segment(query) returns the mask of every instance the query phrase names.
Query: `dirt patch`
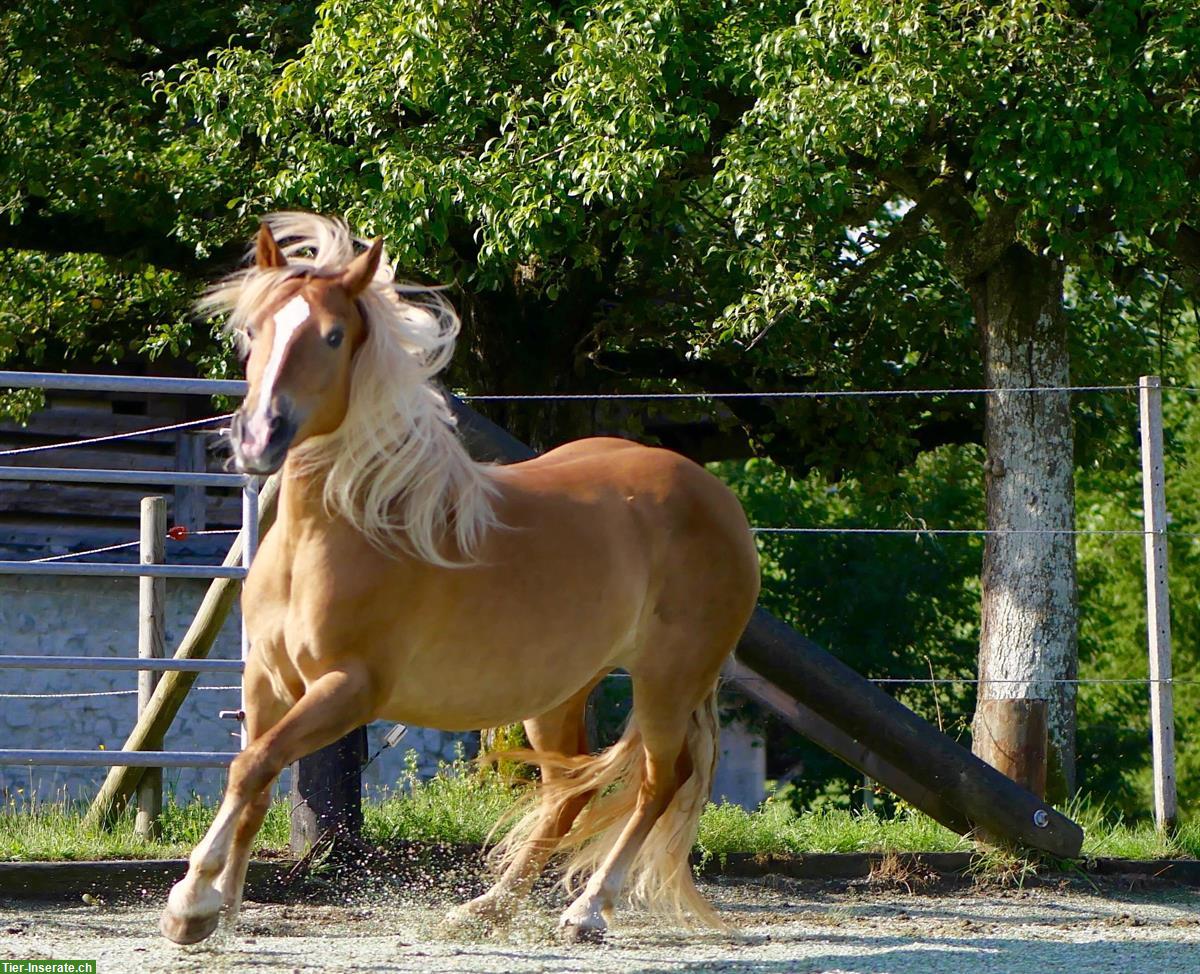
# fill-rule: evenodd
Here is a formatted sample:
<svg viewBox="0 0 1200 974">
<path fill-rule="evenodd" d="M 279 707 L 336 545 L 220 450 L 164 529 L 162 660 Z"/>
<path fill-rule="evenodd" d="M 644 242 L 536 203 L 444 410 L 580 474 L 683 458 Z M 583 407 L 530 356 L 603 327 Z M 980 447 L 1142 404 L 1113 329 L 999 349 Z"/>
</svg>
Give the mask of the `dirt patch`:
<svg viewBox="0 0 1200 974">
<path fill-rule="evenodd" d="M 702 972 L 914 974 L 1099 972 L 1187 974 L 1200 970 L 1200 893 L 1185 889 L 1148 890 L 1053 888 L 915 893 L 872 885 L 824 885 L 794 880 L 754 881 L 722 880 L 703 884 L 735 931 L 727 934 L 674 929 L 637 913 L 621 912 L 607 941 L 600 946 L 564 946 L 554 936 L 560 901 L 543 896 L 507 930 L 469 935 L 446 928 L 441 919 L 450 902 L 421 889 L 388 888 L 327 890 L 342 902 L 310 904 L 248 904 L 239 930 L 190 949 L 163 942 L 156 933 L 159 901 L 135 905 L 39 905 L 0 901 L 0 959 L 43 957 L 98 959 L 100 972 L 308 972 L 312 971 L 463 972 Z"/>
</svg>

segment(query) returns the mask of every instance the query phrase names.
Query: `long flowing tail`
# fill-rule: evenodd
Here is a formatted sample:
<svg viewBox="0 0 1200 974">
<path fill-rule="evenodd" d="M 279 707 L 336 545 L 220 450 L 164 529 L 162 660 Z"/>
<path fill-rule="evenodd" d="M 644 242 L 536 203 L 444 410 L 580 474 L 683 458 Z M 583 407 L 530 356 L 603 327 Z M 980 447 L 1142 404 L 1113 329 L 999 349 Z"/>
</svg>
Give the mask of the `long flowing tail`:
<svg viewBox="0 0 1200 974">
<path fill-rule="evenodd" d="M 645 773 L 645 756 L 640 733 L 632 719 L 619 741 L 596 756 L 569 757 L 530 751 L 520 752 L 519 758 L 540 763 L 544 769 L 554 770 L 531 796 L 532 803 L 494 850 L 491 857 L 502 869 L 515 858 L 523 840 L 546 811 L 558 808 L 570 800 L 593 796 L 556 850 L 566 856 L 562 882 L 569 891 L 577 893 L 608 855 L 635 809 Z M 681 922 L 722 928 L 726 925 L 696 888 L 689 859 L 697 834 L 700 816 L 710 795 L 718 752 L 719 725 L 715 687 L 689 718 L 685 740 L 692 769 L 647 837 L 625 879 L 624 892 L 631 903 L 652 912 L 670 915 Z"/>
</svg>

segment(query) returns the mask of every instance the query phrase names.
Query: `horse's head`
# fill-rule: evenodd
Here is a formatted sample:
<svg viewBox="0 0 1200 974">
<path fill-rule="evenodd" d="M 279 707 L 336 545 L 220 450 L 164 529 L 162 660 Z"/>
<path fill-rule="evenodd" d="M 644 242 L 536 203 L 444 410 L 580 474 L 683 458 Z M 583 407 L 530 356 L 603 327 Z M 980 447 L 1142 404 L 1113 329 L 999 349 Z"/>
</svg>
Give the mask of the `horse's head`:
<svg viewBox="0 0 1200 974">
<path fill-rule="evenodd" d="M 235 463 L 241 472 L 257 474 L 269 474 L 280 468 L 289 449 L 310 437 L 335 431 L 345 417 L 349 400 L 352 358 L 366 338 L 366 325 L 355 300 L 374 278 L 380 260 L 383 242 L 377 240 L 336 275 L 305 273 L 286 279 L 271 294 L 271 300 L 250 316 L 244 332 L 250 348 L 245 370 L 249 389 L 230 426 Z M 260 270 L 287 267 L 287 259 L 264 222 L 257 237 L 256 264 Z"/>
</svg>

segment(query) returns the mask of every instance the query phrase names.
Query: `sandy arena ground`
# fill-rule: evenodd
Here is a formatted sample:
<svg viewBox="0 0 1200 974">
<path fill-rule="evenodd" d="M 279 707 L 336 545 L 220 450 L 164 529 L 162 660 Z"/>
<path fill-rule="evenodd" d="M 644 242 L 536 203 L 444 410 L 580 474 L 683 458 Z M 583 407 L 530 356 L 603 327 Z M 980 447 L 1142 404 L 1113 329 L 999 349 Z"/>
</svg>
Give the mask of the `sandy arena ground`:
<svg viewBox="0 0 1200 974">
<path fill-rule="evenodd" d="M 902 974 L 969 974 L 973 972 L 1179 974 L 1200 972 L 1200 892 L 1188 889 L 1128 890 L 1119 883 L 1099 893 L 1084 887 L 913 894 L 870 887 L 769 880 L 706 883 L 704 888 L 738 930 L 729 935 L 672 930 L 644 916 L 623 914 L 603 945 L 563 946 L 554 937 L 556 910 L 549 904 L 531 907 L 508 931 L 467 935 L 447 929 L 441 922 L 443 908 L 387 892 L 359 896 L 349 905 L 247 905 L 241 930 L 186 949 L 161 941 L 156 931 L 159 905 L 36 905 L 0 900 L 0 958 L 95 958 L 101 974 L 148 972 L 248 972 L 373 971 L 429 974 L 473 972 L 711 972 Z"/>
</svg>

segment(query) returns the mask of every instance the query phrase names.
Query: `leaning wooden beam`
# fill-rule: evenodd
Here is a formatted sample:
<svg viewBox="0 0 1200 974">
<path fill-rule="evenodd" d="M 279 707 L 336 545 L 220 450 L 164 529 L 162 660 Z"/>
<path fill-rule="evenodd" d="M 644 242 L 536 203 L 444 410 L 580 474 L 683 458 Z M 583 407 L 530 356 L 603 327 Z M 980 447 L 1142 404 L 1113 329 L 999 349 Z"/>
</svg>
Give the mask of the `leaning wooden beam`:
<svg viewBox="0 0 1200 974">
<path fill-rule="evenodd" d="M 172 671 L 164 673 L 136 725 L 121 750 L 138 751 L 162 741 L 198 675 L 194 672 Z M 215 579 L 211 584 L 189 628 L 174 654 L 175 659 L 201 659 L 207 657 L 241 589 L 240 579 Z M 85 817 L 85 824 L 92 827 L 109 827 L 122 812 L 141 781 L 145 768 L 117 766 L 111 769 Z M 272 476 L 266 483 L 260 494 L 260 536 L 267 531 L 274 519 L 278 492 L 278 479 Z M 242 536 L 238 534 L 223 563 L 226 567 L 241 565 Z"/>
<path fill-rule="evenodd" d="M 866 749 L 905 773 L 969 823 L 981 839 L 1037 849 L 1062 858 L 1077 858 L 1084 838 L 1081 828 L 1031 792 L 1015 783 L 786 624 L 760 608 L 756 610 L 738 646 L 737 659 L 837 727 L 855 743 L 856 750 Z M 855 763 L 855 755 L 817 741 L 848 763 Z M 905 799 L 917 805 L 920 794 L 898 792 Z M 954 822 L 939 818 L 947 827 L 956 828 Z"/>
<path fill-rule="evenodd" d="M 972 824 L 960 811 L 947 803 L 941 794 L 924 786 L 784 691 L 736 659 L 731 659 L 722 672 L 729 685 L 812 741 L 904 799 L 926 814 L 960 834 L 971 832 Z"/>
<path fill-rule="evenodd" d="M 1023 845 L 1065 858 L 1076 858 L 1082 846 L 1083 830 L 1038 797 L 995 770 L 831 655 L 759 607 L 738 645 L 737 659 L 805 707 L 805 712 L 819 720 L 807 719 L 804 733 L 835 756 L 882 781 L 885 773 L 890 776 L 889 786 L 900 796 L 959 833 L 971 832 L 990 841 Z M 535 455 L 533 450 L 456 399 L 452 402 L 465 440 L 476 458 L 512 463 Z"/>
</svg>

